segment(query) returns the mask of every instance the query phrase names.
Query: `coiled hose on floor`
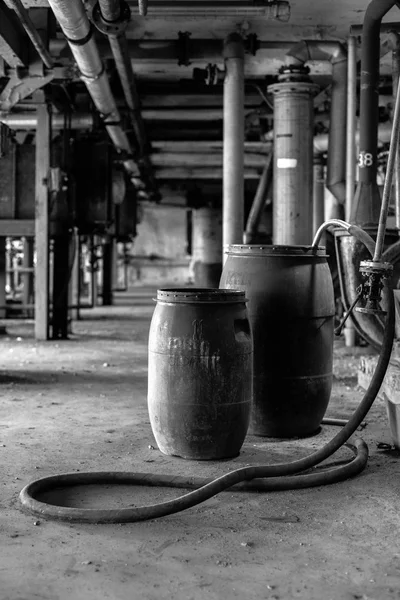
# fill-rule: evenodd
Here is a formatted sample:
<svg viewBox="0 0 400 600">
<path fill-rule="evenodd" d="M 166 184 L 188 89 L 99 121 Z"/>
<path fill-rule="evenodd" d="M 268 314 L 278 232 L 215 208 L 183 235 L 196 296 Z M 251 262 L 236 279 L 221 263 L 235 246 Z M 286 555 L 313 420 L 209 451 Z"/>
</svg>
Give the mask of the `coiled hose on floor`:
<svg viewBox="0 0 400 600">
<path fill-rule="evenodd" d="M 345 479 L 362 471 L 367 464 L 368 456 L 368 449 L 364 441 L 356 440 L 354 445 L 346 443 L 367 415 L 379 391 L 389 364 L 394 336 L 395 315 L 393 293 L 389 289 L 388 298 L 388 308 L 382 346 L 375 372 L 361 402 L 349 420 L 337 434 L 324 447 L 304 458 L 288 463 L 260 466 L 251 466 L 238 469 L 213 480 L 138 473 L 114 472 L 71 473 L 42 478 L 27 485 L 20 493 L 20 500 L 24 508 L 35 515 L 55 520 L 88 523 L 126 523 L 158 518 L 188 509 L 234 486 L 234 490 L 257 491 L 269 491 L 295 489 L 329 484 Z M 104 485 L 106 484 L 128 484 L 146 486 L 173 487 L 192 489 L 194 490 L 173 500 L 152 505 L 117 509 L 87 509 L 58 506 L 39 501 L 36 497 L 58 488 L 88 485 Z M 325 460 L 346 444 L 354 452 L 355 457 L 349 464 L 315 473 L 298 475 L 298 473 L 311 469 Z M 371 252 L 372 244 L 367 240 Z"/>
</svg>

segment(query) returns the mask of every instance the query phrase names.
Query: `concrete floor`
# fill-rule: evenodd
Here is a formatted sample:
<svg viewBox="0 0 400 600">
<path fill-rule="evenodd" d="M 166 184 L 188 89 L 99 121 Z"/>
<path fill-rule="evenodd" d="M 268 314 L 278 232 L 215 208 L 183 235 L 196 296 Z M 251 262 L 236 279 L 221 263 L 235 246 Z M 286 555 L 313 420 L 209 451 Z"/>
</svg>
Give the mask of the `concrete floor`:
<svg viewBox="0 0 400 600">
<path fill-rule="evenodd" d="M 325 488 L 265 494 L 226 492 L 202 505 L 179 514 L 154 521 L 122 525 L 73 525 L 40 520 L 21 511 L 18 501 L 19 490 L 32 479 L 66 471 L 112 470 L 214 476 L 236 467 L 295 459 L 317 448 L 334 434 L 334 428 L 325 426 L 318 436 L 288 443 L 248 437 L 240 456 L 232 461 L 201 463 L 163 456 L 156 448 L 149 424 L 146 405 L 147 371 L 147 335 L 153 306 L 149 289 L 140 290 L 119 299 L 116 307 L 85 312 L 85 319 L 74 325 L 75 334 L 70 341 L 38 343 L 33 340 L 33 324 L 13 322 L 8 325 L 8 335 L 1 339 L 0 459 L 3 473 L 0 490 L 0 600 L 194 599 L 373 599 L 400 598 L 400 484 L 398 452 L 377 449 L 377 442 L 391 442 L 383 402 L 378 400 L 361 435 L 370 446 L 371 457 L 367 470 L 357 478 Z M 351 355 L 339 342 L 335 349 L 335 384 L 328 415 L 347 417 L 362 397 L 356 379 L 358 356 Z M 81 506 L 110 506 L 152 503 L 179 495 L 180 491 L 153 488 L 131 489 L 124 487 L 115 490 L 86 488 L 74 500 Z M 338 457 L 349 456 L 344 449 Z"/>
</svg>

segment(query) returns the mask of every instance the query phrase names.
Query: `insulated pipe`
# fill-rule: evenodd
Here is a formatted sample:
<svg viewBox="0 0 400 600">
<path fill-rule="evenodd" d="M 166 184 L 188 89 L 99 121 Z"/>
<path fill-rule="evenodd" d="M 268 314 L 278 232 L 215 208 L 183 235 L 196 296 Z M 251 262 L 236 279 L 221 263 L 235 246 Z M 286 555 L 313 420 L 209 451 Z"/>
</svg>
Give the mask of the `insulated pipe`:
<svg viewBox="0 0 400 600">
<path fill-rule="evenodd" d="M 320 155 L 314 156 L 313 171 L 313 232 L 317 231 L 324 221 L 325 209 L 324 205 L 325 191 L 325 171 L 323 159 Z"/>
<path fill-rule="evenodd" d="M 346 142 L 346 116 L 347 86 L 347 50 L 340 42 L 326 41 L 304 40 L 291 48 L 287 54 L 286 60 L 287 64 L 303 64 L 309 61 L 330 61 L 332 65 L 332 84 L 330 118 L 329 139 L 329 148 L 328 152 L 326 186 L 329 190 L 342 205 L 346 201 L 346 156 L 345 152 Z"/>
<path fill-rule="evenodd" d="M 244 243 L 249 244 L 253 243 L 253 239 L 257 232 L 260 220 L 265 206 L 266 198 L 269 189 L 272 182 L 273 168 L 272 170 L 273 160 L 273 154 L 271 152 L 266 161 L 263 172 L 260 179 L 250 212 L 248 218 L 244 235 Z"/>
<path fill-rule="evenodd" d="M 125 155 L 122 161 L 131 178 L 138 177 L 139 173 L 137 166 L 132 158 L 132 148 L 127 136 L 120 124 L 120 115 L 114 98 L 112 94 L 108 79 L 94 39 L 92 29 L 81 0 L 49 0 L 50 6 L 67 40 L 79 69 L 83 80 L 94 103 L 102 118 L 107 131 L 118 153 Z"/>
<path fill-rule="evenodd" d="M 392 51 L 392 76 L 393 98 L 393 103 L 395 104 L 399 82 L 400 70 L 400 34 L 395 32 L 391 32 L 388 37 L 388 41 Z M 400 230 L 400 156 L 399 147 L 397 147 L 397 151 L 395 159 L 394 184 L 395 188 L 395 210 L 396 228 Z"/>
<path fill-rule="evenodd" d="M 313 156 L 313 96 L 318 88 L 306 75 L 300 81 L 282 81 L 268 87 L 268 91 L 274 94 L 274 113 L 275 117 L 274 134 L 274 162 L 273 169 L 274 173 L 273 232 L 273 243 L 280 245 L 300 245 L 309 244 L 312 236 Z"/>
<path fill-rule="evenodd" d="M 396 0 L 372 0 L 368 6 L 364 19 L 362 37 L 361 73 L 360 96 L 360 145 L 358 158 L 359 172 L 359 180 L 352 209 L 351 221 L 355 223 L 370 227 L 376 227 L 379 221 L 381 200 L 377 182 L 377 149 L 378 145 L 379 97 L 378 91 L 379 77 L 380 45 L 380 31 L 381 21 L 385 14 L 396 4 Z"/>
<path fill-rule="evenodd" d="M 47 68 L 52 69 L 54 65 L 53 60 L 44 43 L 39 33 L 35 27 L 30 17 L 28 12 L 20 0 L 8 0 L 8 3 L 13 9 L 18 16 L 24 29 L 29 37 L 40 57 Z"/>
<path fill-rule="evenodd" d="M 396 157 L 398 150 L 400 135 L 400 90 L 398 87 L 396 94 L 396 99 L 394 109 L 393 124 L 385 177 L 382 199 L 382 203 L 380 213 L 375 252 L 373 258 L 373 262 L 380 262 L 384 251 L 385 237 L 392 187 L 393 177 L 396 165 Z"/>
<path fill-rule="evenodd" d="M 129 109 L 131 121 L 137 143 L 140 158 L 146 170 L 146 175 L 150 178 L 152 188 L 156 187 L 154 176 L 152 172 L 151 163 L 148 154 L 149 146 L 142 116 L 140 98 L 137 89 L 135 75 L 133 70 L 126 37 L 124 30 L 124 26 L 129 18 L 130 12 L 126 18 L 122 11 L 123 5 L 121 0 L 99 0 L 100 16 L 106 23 L 106 28 L 103 24 L 99 26 L 100 31 L 107 35 L 124 94 L 125 100 Z M 112 25 L 116 25 L 117 33 L 112 33 Z"/>
<path fill-rule="evenodd" d="M 348 40 L 348 62 L 347 85 L 347 118 L 346 141 L 346 204 L 345 217 L 347 221 L 350 219 L 351 208 L 355 190 L 356 162 L 356 115 L 357 93 L 357 63 L 356 40 L 354 36 L 350 36 Z"/>
<path fill-rule="evenodd" d="M 35 110 L 30 113 L 12 113 L 0 112 L 0 122 L 8 126 L 9 128 L 19 130 L 25 130 L 36 129 L 37 125 L 37 114 Z M 72 113 L 69 125 L 71 129 L 91 129 L 94 124 L 94 119 L 92 113 Z M 65 125 L 65 119 L 64 114 L 56 113 L 53 112 L 51 121 L 52 129 L 64 129 Z"/>
<path fill-rule="evenodd" d="M 225 41 L 224 47 L 225 73 L 224 86 L 223 161 L 223 248 L 229 245 L 242 243 L 244 220 L 244 134 L 245 130 L 244 117 L 244 49 L 242 37 L 234 32 Z"/>
</svg>

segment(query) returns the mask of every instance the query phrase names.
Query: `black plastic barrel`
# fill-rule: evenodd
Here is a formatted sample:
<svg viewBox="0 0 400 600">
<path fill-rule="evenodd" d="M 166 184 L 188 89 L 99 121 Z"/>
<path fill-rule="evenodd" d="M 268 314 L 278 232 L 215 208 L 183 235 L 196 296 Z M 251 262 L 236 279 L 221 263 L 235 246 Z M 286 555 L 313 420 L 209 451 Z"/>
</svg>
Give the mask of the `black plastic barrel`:
<svg viewBox="0 0 400 600">
<path fill-rule="evenodd" d="M 256 435 L 272 437 L 297 437 L 314 433 L 318 428 L 328 405 L 332 384 L 334 310 L 334 297 L 332 280 L 324 248 L 320 247 L 316 253 L 312 253 L 311 247 L 295 246 L 232 245 L 227 248 L 227 257 L 219 287 L 245 290 L 248 301 L 248 311 L 254 339 L 254 377 L 253 404 L 249 431 Z"/>
<path fill-rule="evenodd" d="M 204 460 L 228 458 L 238 455 L 248 430 L 252 395 L 252 358 L 253 346 L 244 291 L 188 288 L 157 290 L 157 302 L 150 327 L 149 342 L 148 407 L 153 433 L 159 448 L 164 453 L 190 459 Z"/>
</svg>

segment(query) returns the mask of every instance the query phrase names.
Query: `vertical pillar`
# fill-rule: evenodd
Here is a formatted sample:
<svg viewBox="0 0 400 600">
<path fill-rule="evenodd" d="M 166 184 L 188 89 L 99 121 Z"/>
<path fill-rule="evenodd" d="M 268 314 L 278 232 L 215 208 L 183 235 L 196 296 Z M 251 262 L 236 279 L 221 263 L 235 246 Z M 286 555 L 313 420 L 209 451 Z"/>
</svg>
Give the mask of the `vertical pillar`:
<svg viewBox="0 0 400 600">
<path fill-rule="evenodd" d="M 33 308 L 27 308 L 28 305 L 32 305 L 34 301 L 33 278 L 34 252 L 34 238 L 24 238 L 23 243 L 23 268 L 24 270 L 22 276 L 23 283 L 22 302 L 25 307 L 24 310 L 25 315 L 30 319 L 33 314 Z"/>
<path fill-rule="evenodd" d="M 193 210 L 192 214 L 192 246 L 194 277 L 195 287 L 218 288 L 222 269 L 222 217 L 221 210 L 205 207 Z"/>
<path fill-rule="evenodd" d="M 0 319 L 6 318 L 6 257 L 6 237 L 0 237 Z"/>
<path fill-rule="evenodd" d="M 55 235 L 53 241 L 53 291 L 52 314 L 52 339 L 68 339 L 68 290 L 70 269 L 69 258 L 69 248 L 70 241 L 68 235 Z"/>
<path fill-rule="evenodd" d="M 242 37 L 235 33 L 228 36 L 224 45 L 225 71 L 223 113 L 224 118 L 223 129 L 224 142 L 223 147 L 223 238 L 222 242 L 224 248 L 230 244 L 242 244 L 244 221 L 244 49 Z"/>
<path fill-rule="evenodd" d="M 49 213 L 47 179 L 49 174 L 50 156 L 50 116 L 46 104 L 40 104 L 37 110 L 36 149 L 36 171 L 35 194 L 35 232 L 36 254 L 35 285 L 35 337 L 39 340 L 47 340 L 49 336 Z"/>
<path fill-rule="evenodd" d="M 273 244 L 290 245 L 311 244 L 313 217 L 312 211 L 313 195 L 313 103 L 312 99 L 318 88 L 300 68 L 297 74 L 290 69 L 279 76 L 279 83 L 268 86 L 268 91 L 274 94 L 274 161 L 273 178 L 274 182 L 273 223 Z"/>
<path fill-rule="evenodd" d="M 317 155 L 318 156 L 314 156 L 313 171 L 313 234 L 315 234 L 319 227 L 324 223 L 325 211 L 325 172 L 323 158 Z"/>
<path fill-rule="evenodd" d="M 350 220 L 353 200 L 355 192 L 356 160 L 356 119 L 357 97 L 357 55 L 356 38 L 351 35 L 348 40 L 348 66 L 347 89 L 347 118 L 346 141 L 346 197 L 345 218 L 346 222 Z"/>
<path fill-rule="evenodd" d="M 113 303 L 113 293 L 112 289 L 113 275 L 113 242 L 112 238 L 106 238 L 103 244 L 102 265 L 102 306 L 111 306 Z"/>
<path fill-rule="evenodd" d="M 90 255 L 90 301 L 89 303 L 91 307 L 96 307 L 98 302 L 98 259 L 96 254 L 97 252 L 97 235 L 90 235 L 90 243 L 88 248 Z"/>
<path fill-rule="evenodd" d="M 345 220 L 349 221 L 351 217 L 352 207 L 355 191 L 356 169 L 356 127 L 357 91 L 357 53 L 356 38 L 351 35 L 348 40 L 348 65 L 347 88 L 347 119 L 346 142 L 346 193 Z M 356 331 L 352 319 L 348 319 L 346 323 L 344 331 L 345 345 L 353 348 L 356 344 Z"/>
<path fill-rule="evenodd" d="M 79 309 L 80 302 L 81 272 L 80 266 L 81 254 L 80 237 L 77 230 L 75 229 L 72 234 L 71 239 L 71 254 L 73 262 L 72 265 L 71 276 L 69 286 L 69 296 L 70 316 L 71 320 L 79 320 L 80 316 Z"/>
</svg>

